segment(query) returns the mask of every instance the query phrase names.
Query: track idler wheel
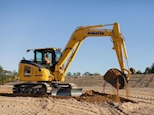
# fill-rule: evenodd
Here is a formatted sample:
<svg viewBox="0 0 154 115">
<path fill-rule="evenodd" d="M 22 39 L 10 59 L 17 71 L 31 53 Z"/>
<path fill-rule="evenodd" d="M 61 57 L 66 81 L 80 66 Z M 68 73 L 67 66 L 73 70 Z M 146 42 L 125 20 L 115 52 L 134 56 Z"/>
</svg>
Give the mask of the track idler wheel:
<svg viewBox="0 0 154 115">
<path fill-rule="evenodd" d="M 125 74 L 124 74 L 119 70 L 115 68 L 113 68 L 109 70 L 105 73 L 104 78 L 104 80 L 111 84 L 111 85 L 117 89 L 123 89 L 128 82 L 128 81 Z"/>
</svg>

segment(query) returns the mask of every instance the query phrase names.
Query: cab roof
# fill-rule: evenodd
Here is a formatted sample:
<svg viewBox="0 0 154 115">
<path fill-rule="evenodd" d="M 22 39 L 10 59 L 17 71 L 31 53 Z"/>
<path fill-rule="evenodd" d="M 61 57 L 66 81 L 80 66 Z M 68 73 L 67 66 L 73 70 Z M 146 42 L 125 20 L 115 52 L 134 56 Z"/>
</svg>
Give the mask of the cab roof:
<svg viewBox="0 0 154 115">
<path fill-rule="evenodd" d="M 30 50 L 35 51 L 48 50 L 61 50 L 61 48 L 58 48 L 51 47 L 47 48 L 40 48 L 32 49 L 28 49 L 27 52 L 32 51 Z"/>
</svg>

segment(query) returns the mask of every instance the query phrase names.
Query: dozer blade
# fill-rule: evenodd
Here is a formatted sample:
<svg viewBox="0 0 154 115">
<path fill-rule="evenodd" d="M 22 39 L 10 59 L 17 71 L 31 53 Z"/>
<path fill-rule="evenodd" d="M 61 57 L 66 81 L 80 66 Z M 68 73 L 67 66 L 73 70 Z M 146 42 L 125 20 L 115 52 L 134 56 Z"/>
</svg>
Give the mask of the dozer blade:
<svg viewBox="0 0 154 115">
<path fill-rule="evenodd" d="M 82 95 L 82 88 L 53 88 L 51 94 L 51 95 L 56 96 L 78 96 Z"/>
<path fill-rule="evenodd" d="M 104 80 L 111 84 L 111 85 L 117 89 L 123 89 L 128 82 L 127 77 L 126 79 L 126 75 L 125 75 L 119 70 L 115 68 L 108 70 L 104 76 Z"/>
</svg>

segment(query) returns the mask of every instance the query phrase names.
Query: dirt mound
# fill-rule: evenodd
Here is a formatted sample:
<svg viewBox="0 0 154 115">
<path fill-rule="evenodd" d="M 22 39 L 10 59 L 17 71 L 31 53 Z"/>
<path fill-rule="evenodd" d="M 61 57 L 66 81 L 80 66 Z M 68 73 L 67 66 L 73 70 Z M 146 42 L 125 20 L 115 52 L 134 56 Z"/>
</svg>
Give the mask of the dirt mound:
<svg viewBox="0 0 154 115">
<path fill-rule="evenodd" d="M 77 100 L 77 101 L 81 101 L 81 102 L 85 101 L 89 103 L 97 103 L 112 102 L 134 102 L 134 101 L 124 98 L 120 97 L 116 95 L 114 95 L 102 93 L 97 92 L 97 91 L 90 90 L 86 92 L 85 93 L 78 97 L 66 96 L 53 96 L 53 98 L 60 99 L 68 99 L 73 98 Z"/>
<path fill-rule="evenodd" d="M 81 97 L 77 97 L 75 98 L 79 101 L 85 101 L 91 103 L 98 102 L 102 103 L 100 102 L 132 102 L 134 101 L 124 98 L 120 97 L 116 95 L 107 94 L 103 93 L 101 93 L 91 90 L 88 91 L 80 96 Z"/>
</svg>

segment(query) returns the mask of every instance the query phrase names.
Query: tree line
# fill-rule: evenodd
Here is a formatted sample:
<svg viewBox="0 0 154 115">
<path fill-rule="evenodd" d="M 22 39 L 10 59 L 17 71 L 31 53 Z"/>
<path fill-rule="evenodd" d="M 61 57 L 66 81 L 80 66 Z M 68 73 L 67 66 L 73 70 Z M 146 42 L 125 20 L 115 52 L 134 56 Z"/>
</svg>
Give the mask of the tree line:
<svg viewBox="0 0 154 115">
<path fill-rule="evenodd" d="M 0 83 L 2 83 L 7 80 L 7 79 L 12 77 L 17 76 L 18 73 L 14 70 L 15 71 L 4 70 L 2 66 L 0 66 Z"/>
<path fill-rule="evenodd" d="M 138 74 L 149 74 L 154 73 L 154 63 L 150 66 L 152 67 L 146 67 L 144 72 L 143 72 L 139 70 L 135 73 Z"/>
<path fill-rule="evenodd" d="M 98 76 L 96 75 L 100 76 L 100 74 L 96 72 L 97 73 L 94 73 L 86 72 L 82 74 L 79 72 L 73 73 L 69 72 L 65 75 L 68 76 Z M 137 71 L 136 74 L 149 74 L 154 73 L 154 63 L 150 66 L 152 67 L 146 67 L 144 72 L 143 72 L 140 70 Z"/>
<path fill-rule="evenodd" d="M 69 72 L 65 74 L 67 75 L 65 76 L 75 76 L 73 77 L 80 76 L 100 76 L 100 74 L 96 72 L 97 73 L 94 73 L 86 72 L 82 74 L 79 72 L 73 73 Z"/>
</svg>

